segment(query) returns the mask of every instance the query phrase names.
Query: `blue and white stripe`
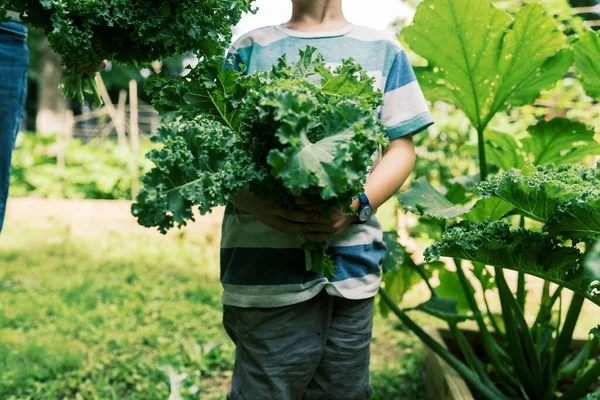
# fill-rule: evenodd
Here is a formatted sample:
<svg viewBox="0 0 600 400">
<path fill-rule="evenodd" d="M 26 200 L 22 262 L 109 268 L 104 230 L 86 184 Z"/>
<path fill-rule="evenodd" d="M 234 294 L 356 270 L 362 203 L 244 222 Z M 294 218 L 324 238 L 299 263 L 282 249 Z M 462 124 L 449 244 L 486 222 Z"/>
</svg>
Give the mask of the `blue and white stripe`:
<svg viewBox="0 0 600 400">
<path fill-rule="evenodd" d="M 327 251 L 336 266 L 336 275 L 331 281 L 311 271 L 306 271 L 301 236 L 283 234 L 263 224 L 251 215 L 228 205 L 223 222 L 221 248 L 221 279 L 224 289 L 222 300 L 224 304 L 243 307 L 275 307 L 297 303 L 309 299 L 324 289 L 332 295 L 353 299 L 369 298 L 375 295 L 381 281 L 381 264 L 387 252 L 383 243 L 381 223 L 374 216 L 367 223 L 352 225 L 333 241 Z M 336 32 L 320 33 L 295 32 L 280 26 L 272 26 L 252 31 L 238 39 L 228 51 L 234 58 L 233 68 L 239 69 L 242 63 L 248 72 L 270 69 L 282 54 L 286 54 L 289 63 L 298 59 L 298 50 L 310 45 L 316 47 L 330 67 L 340 65 L 342 59 L 352 58 L 367 70 L 368 74 L 375 79 L 375 84 L 384 94 L 380 117 L 390 139 L 414 134 L 428 127 L 433 121 L 411 66 L 400 43 L 391 35 L 361 26 L 350 25 Z"/>
</svg>

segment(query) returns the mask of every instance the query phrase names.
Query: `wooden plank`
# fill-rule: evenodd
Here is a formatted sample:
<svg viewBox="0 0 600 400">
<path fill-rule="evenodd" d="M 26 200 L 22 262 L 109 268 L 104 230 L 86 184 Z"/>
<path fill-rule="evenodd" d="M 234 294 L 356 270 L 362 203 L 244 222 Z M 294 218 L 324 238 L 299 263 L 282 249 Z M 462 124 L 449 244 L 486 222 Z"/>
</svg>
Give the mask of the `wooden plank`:
<svg viewBox="0 0 600 400">
<path fill-rule="evenodd" d="M 595 13 L 600 13 L 600 5 L 596 5 L 594 6 L 578 7 L 574 7 L 571 9 L 573 14 Z"/>
<path fill-rule="evenodd" d="M 446 362 L 425 345 L 423 345 L 423 373 L 425 385 L 425 400 L 475 400 L 466 383 L 457 372 L 452 369 Z M 425 332 L 437 341 L 443 346 L 447 348 L 442 337 L 437 328 L 429 327 L 424 327 Z"/>
<path fill-rule="evenodd" d="M 132 198 L 134 200 L 139 191 L 139 184 L 138 161 L 140 157 L 139 150 L 139 135 L 138 112 L 138 105 L 137 82 L 138 81 L 132 80 L 129 83 L 130 116 L 130 134 L 131 150 L 133 155 L 132 160 L 131 173 L 132 171 Z"/>
</svg>

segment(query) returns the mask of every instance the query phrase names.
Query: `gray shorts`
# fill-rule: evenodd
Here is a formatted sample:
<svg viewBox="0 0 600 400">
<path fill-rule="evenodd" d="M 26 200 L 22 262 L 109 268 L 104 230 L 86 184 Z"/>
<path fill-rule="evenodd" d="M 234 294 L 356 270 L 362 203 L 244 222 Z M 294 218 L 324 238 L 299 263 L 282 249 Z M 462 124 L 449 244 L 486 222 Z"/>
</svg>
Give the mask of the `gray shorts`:
<svg viewBox="0 0 600 400">
<path fill-rule="evenodd" d="M 227 398 L 231 400 L 326 400 L 356 400 L 371 399 L 372 388 L 369 382 L 369 362 L 373 317 L 373 298 L 361 300 L 352 300 L 331 296 L 323 291 L 312 299 L 298 304 L 274 308 L 243 308 L 224 305 L 223 325 L 236 346 L 236 356 L 231 391 Z"/>
</svg>

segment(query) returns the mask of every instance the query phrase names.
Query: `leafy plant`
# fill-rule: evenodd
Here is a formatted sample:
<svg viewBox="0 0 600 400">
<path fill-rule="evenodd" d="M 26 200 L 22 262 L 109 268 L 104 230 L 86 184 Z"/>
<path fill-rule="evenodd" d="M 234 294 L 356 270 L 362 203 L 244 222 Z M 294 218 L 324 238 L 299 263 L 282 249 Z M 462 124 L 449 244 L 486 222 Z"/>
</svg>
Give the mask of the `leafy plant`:
<svg viewBox="0 0 600 400">
<path fill-rule="evenodd" d="M 384 144 L 383 131 L 375 111 L 381 100 L 381 93 L 374 91 L 371 80 L 361 68 L 348 59 L 333 72 L 326 68 L 321 55 L 314 56 L 315 48 L 310 46 L 300 53 L 300 60 L 288 66 L 283 56 L 270 71 L 258 71 L 249 75 L 231 68 L 223 69 L 226 59 L 218 56 L 201 63 L 186 78 L 160 76 L 149 83 L 159 110 L 172 112 L 176 116 L 160 128 L 158 140 L 162 142 L 162 147 L 151 152 L 149 157 L 157 166 L 142 179 L 144 187 L 131 209 L 141 225 L 158 227 L 162 233 L 173 227 L 185 225 L 187 220 L 193 219 L 192 207 L 198 206 L 201 214 L 227 202 L 243 189 L 276 204 L 293 207 L 297 197 L 304 195 L 313 196 L 326 202 L 326 206 L 348 210 L 353 199 L 361 192 L 371 158 L 380 144 Z M 304 246 L 308 267 L 327 276 L 332 276 L 334 266 L 323 245 L 306 242 Z"/>
<path fill-rule="evenodd" d="M 237 23 L 243 12 L 251 11 L 251 0 L 226 0 L 183 1 L 147 0 L 133 2 L 129 0 L 92 1 L 82 0 L 7 0 L 6 7 L 19 11 L 23 20 L 32 26 L 43 29 L 48 37 L 49 45 L 62 57 L 62 62 L 67 68 L 66 78 L 63 82 L 63 94 L 83 100 L 84 92 L 93 95 L 97 105 L 102 103 L 93 75 L 79 72 L 81 68 L 98 65 L 105 59 L 138 67 L 147 65 L 153 61 L 194 50 L 201 55 L 218 54 L 229 42 L 231 35 L 231 27 Z"/>
<path fill-rule="evenodd" d="M 18 135 L 14 152 L 11 179 L 11 196 L 31 196 L 53 198 L 84 199 L 118 199 L 127 200 L 131 199 L 133 181 L 132 166 L 137 164 L 138 175 L 149 169 L 150 163 L 146 160 L 135 158 L 131 151 L 107 140 L 97 143 L 84 143 L 79 139 L 72 139 L 61 148 L 55 136 L 46 137 L 24 132 Z M 58 164 L 59 152 L 64 160 L 64 165 Z M 143 150 L 149 148 L 147 141 L 142 143 Z"/>
<path fill-rule="evenodd" d="M 600 52 L 600 32 L 594 32 L 589 30 L 585 30 L 580 33 L 579 38 L 573 45 L 575 60 L 575 68 L 582 84 L 587 94 L 592 97 L 600 98 L 600 61 L 598 58 L 598 52 Z"/>
<path fill-rule="evenodd" d="M 568 165 L 600 153 L 593 130 L 583 124 L 563 119 L 542 121 L 517 137 L 487 129 L 494 116 L 508 106 L 518 106 L 534 101 L 542 89 L 549 87 L 566 72 L 574 58 L 557 26 L 539 4 L 527 4 L 517 11 L 514 18 L 485 1 L 429 0 L 419 6 L 412 26 L 404 30 L 403 37 L 430 65 L 417 70 L 428 98 L 449 102 L 463 111 L 477 132 L 480 180 L 474 194 L 470 185 L 458 190 L 459 179 L 439 192 L 424 179 L 414 181 L 412 189 L 398 196 L 400 203 L 407 209 L 436 224 L 441 233 L 425 253 L 426 263 L 444 256 L 454 259 L 455 272 L 444 276 L 446 280 L 452 279 L 461 286 L 460 293 L 443 294 L 428 282 L 429 277 L 422 273 L 432 297 L 417 307 L 401 310 L 387 291 L 388 286 L 381 290 L 382 301 L 419 337 L 454 368 L 483 398 L 492 399 L 575 399 L 584 396 L 600 375 L 600 361 L 592 356 L 598 344 L 598 328 L 592 329 L 589 343 L 574 358 L 567 355 L 573 332 L 585 298 L 600 306 L 600 275 L 593 268 L 595 257 L 591 246 L 600 234 L 597 210 L 599 202 L 597 170 Z M 460 348 L 464 362 L 443 348 L 416 324 L 408 314 L 415 310 L 424 311 L 445 321 Z M 530 325 L 525 319 L 526 303 L 525 274 L 545 279 L 536 320 Z M 457 325 L 466 319 L 473 319 L 479 328 L 485 359 L 480 359 Z M 503 269 L 518 270 L 516 294 L 509 289 Z M 491 292 L 497 293 L 501 306 L 501 320 L 490 308 L 488 298 Z M 562 293 L 564 286 L 574 291 L 566 316 L 562 309 Z M 472 282 L 480 285 L 485 311 L 481 311 Z M 587 52 L 587 65 L 595 65 L 599 53 Z M 489 177 L 490 163 L 506 171 Z M 415 269 L 415 263 L 407 261 L 399 269 Z M 532 166 L 552 162 L 563 166 Z M 463 259 L 471 262 L 471 269 L 464 268 Z M 550 281 L 559 286 L 551 293 Z"/>
<path fill-rule="evenodd" d="M 558 31 L 556 23 L 538 3 L 531 3 L 521 8 L 514 18 L 507 13 L 495 8 L 487 1 L 466 2 L 453 0 L 430 0 L 423 3 L 415 17 L 414 24 L 403 30 L 403 39 L 429 62 L 429 66 L 416 69 L 417 76 L 430 101 L 445 101 L 455 105 L 463 111 L 477 131 L 480 145 L 479 154 L 481 165 L 485 165 L 485 158 L 483 134 L 494 115 L 509 105 L 522 105 L 534 101 L 542 90 L 552 85 L 565 74 L 573 59 L 572 53 L 565 47 L 566 41 L 563 35 Z M 482 179 L 487 175 L 486 167 L 480 170 Z M 433 36 L 440 40 L 430 40 Z"/>
</svg>

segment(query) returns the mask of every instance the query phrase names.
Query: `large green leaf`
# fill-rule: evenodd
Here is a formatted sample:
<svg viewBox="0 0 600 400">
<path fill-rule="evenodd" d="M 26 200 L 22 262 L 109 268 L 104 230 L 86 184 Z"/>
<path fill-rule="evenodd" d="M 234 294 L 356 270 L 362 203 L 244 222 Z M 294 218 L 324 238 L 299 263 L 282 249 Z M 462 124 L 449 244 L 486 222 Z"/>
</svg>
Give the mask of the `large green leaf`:
<svg viewBox="0 0 600 400">
<path fill-rule="evenodd" d="M 313 143 L 308 139 L 308 124 L 309 114 L 303 116 L 302 110 L 293 114 L 294 106 L 304 107 L 302 104 L 291 104 L 287 109 L 285 123 L 276 133 L 281 143 L 286 145 L 282 150 L 273 149 L 269 152 L 267 162 L 272 168 L 273 175 L 281 180 L 294 196 L 299 196 L 310 187 L 319 187 L 321 199 L 327 200 L 339 196 L 346 189 L 348 181 L 362 182 L 367 174 L 358 175 L 357 169 L 348 168 L 349 165 L 367 165 L 369 156 L 377 150 L 376 139 L 381 128 L 370 114 L 357 121 L 356 116 L 365 112 L 353 101 L 341 101 L 337 106 L 337 110 L 331 112 L 331 118 L 325 118 L 325 137 Z M 285 102 L 289 93 L 282 92 L 280 102 Z M 359 145 L 371 148 L 371 153 L 361 151 Z M 293 96 L 295 101 L 301 97 Z M 349 176 L 349 172 L 357 175 Z"/>
<path fill-rule="evenodd" d="M 427 215 L 432 217 L 444 219 L 455 218 L 467 212 L 469 207 L 456 206 L 446 198 L 429 183 L 425 177 L 421 177 L 412 183 L 411 189 L 398 195 L 399 203 L 408 210 L 419 215 Z"/>
<path fill-rule="evenodd" d="M 242 113 L 235 106 L 236 101 L 240 101 L 246 94 L 246 87 L 242 84 L 241 73 L 232 68 L 222 69 L 226 59 L 217 56 L 199 63 L 186 77 L 188 90 L 184 97 L 186 104 L 182 106 L 195 115 L 202 113 L 214 116 L 219 121 L 235 132 L 239 132 L 242 122 Z M 253 78 L 258 80 L 263 77 L 257 73 Z"/>
<path fill-rule="evenodd" d="M 437 294 L 442 298 L 447 299 L 451 298 L 455 300 L 453 308 L 454 306 L 457 312 L 465 313 L 470 310 L 469 302 L 468 302 L 467 297 L 461 284 L 457 273 L 446 268 L 438 269 L 437 276 L 439 283 L 435 288 Z M 469 289 L 474 295 L 474 289 L 470 285 Z"/>
<path fill-rule="evenodd" d="M 407 253 L 406 248 L 398 242 L 398 233 L 395 231 L 385 231 L 383 235 L 384 242 L 387 248 L 387 252 L 386 257 L 382 265 L 382 271 L 384 275 L 390 273 L 398 271 L 404 265 L 409 261 L 409 266 L 414 266 L 414 263 L 410 263 L 412 259 L 408 253 L 408 259 L 406 259 Z"/>
<path fill-rule="evenodd" d="M 365 70 L 361 69 L 357 64 L 352 64 L 353 59 L 343 60 L 343 64 L 335 69 L 335 75 L 333 75 L 326 69 L 320 70 L 323 77 L 321 84 L 321 90 L 326 93 L 330 93 L 353 98 L 368 98 L 377 97 L 377 103 L 381 100 L 376 94 L 377 93 L 374 89 L 374 79 L 368 76 Z"/>
<path fill-rule="evenodd" d="M 548 232 L 553 235 L 561 235 L 567 238 L 574 239 L 594 239 L 600 236 L 600 197 L 589 201 L 574 200 L 561 205 L 549 220 L 545 227 Z"/>
<path fill-rule="evenodd" d="M 579 40 L 573 44 L 574 57 L 575 63 L 575 68 L 584 89 L 589 96 L 600 99 L 600 32 L 584 31 L 579 34 Z"/>
<path fill-rule="evenodd" d="M 588 252 L 585 263 L 587 268 L 591 270 L 594 275 L 600 276 L 600 241 L 597 241 L 594 245 L 591 251 Z M 598 333 L 600 334 L 600 330 Z"/>
<path fill-rule="evenodd" d="M 484 264 L 517 271 L 532 275 L 568 288 L 581 295 L 600 306 L 600 291 L 594 287 L 594 282 L 600 278 L 582 266 L 582 254 L 577 248 L 557 246 L 548 235 L 523 229 L 511 230 L 509 225 L 502 221 L 483 223 L 464 221 L 462 223 L 445 232 L 441 241 L 436 242 L 426 250 L 425 255 L 427 260 L 437 259 L 441 256 L 459 258 Z"/>
<path fill-rule="evenodd" d="M 485 197 L 493 197 L 501 199 L 515 207 L 525 216 L 544 223 L 550 221 L 554 214 L 559 212 L 565 213 L 567 204 L 575 204 L 586 203 L 600 196 L 594 170 L 567 165 L 556 167 L 548 165 L 536 168 L 529 167 L 522 170 L 512 170 L 492 176 L 477 186 Z"/>
<path fill-rule="evenodd" d="M 514 136 L 503 132 L 488 129 L 485 133 L 485 142 L 486 162 L 496 166 L 505 171 L 514 168 L 520 168 L 525 165 L 526 160 L 522 151 L 517 141 Z"/>
<path fill-rule="evenodd" d="M 418 7 L 413 24 L 402 32 L 403 38 L 413 50 L 427 59 L 430 65 L 423 73 L 418 69 L 419 78 L 429 100 L 445 100 L 461 108 L 478 131 L 483 131 L 495 113 L 507 104 L 520 105 L 534 101 L 542 89 L 547 88 L 563 76 L 571 62 L 571 53 L 564 49 L 565 40 L 554 19 L 546 13 L 542 5 L 532 2 L 520 8 L 514 19 L 507 12 L 496 9 L 488 0 L 426 0 Z"/>
<path fill-rule="evenodd" d="M 538 165 L 549 163 L 557 164 L 581 163 L 586 156 L 600 154 L 600 145 L 594 138 L 594 129 L 580 122 L 563 118 L 555 118 L 549 121 L 541 120 L 535 125 L 528 128 L 529 135 L 521 140 L 524 150 L 529 156 L 532 163 Z"/>
<path fill-rule="evenodd" d="M 471 262 L 472 266 L 471 271 L 475 277 L 480 283 L 483 291 L 495 288 L 496 287 L 495 278 L 490 272 L 487 268 L 485 264 L 477 262 Z"/>
<path fill-rule="evenodd" d="M 474 207 L 469 212 L 462 216 L 465 219 L 476 222 L 482 222 L 487 220 L 491 220 L 493 221 L 498 220 L 514 209 L 514 206 L 499 198 L 492 197 L 478 200 Z"/>
<path fill-rule="evenodd" d="M 463 322 L 469 319 L 473 319 L 473 317 L 465 314 L 460 313 L 457 304 L 457 300 L 453 298 L 434 297 L 429 300 L 417 306 L 416 309 L 452 324 Z"/>
<path fill-rule="evenodd" d="M 423 275 L 427 278 L 431 277 L 431 272 L 423 266 L 419 266 L 415 264 L 412 258 L 412 254 L 405 249 L 398 241 L 398 235 L 396 231 L 384 232 L 384 242 L 388 250 L 386 258 L 382 266 L 383 274 L 383 285 L 388 293 L 394 300 L 396 304 L 400 303 L 408 291 L 416 285 L 424 281 L 418 270 L 420 268 Z M 380 302 L 379 305 L 382 315 L 387 316 L 390 311 L 385 302 Z"/>
</svg>

